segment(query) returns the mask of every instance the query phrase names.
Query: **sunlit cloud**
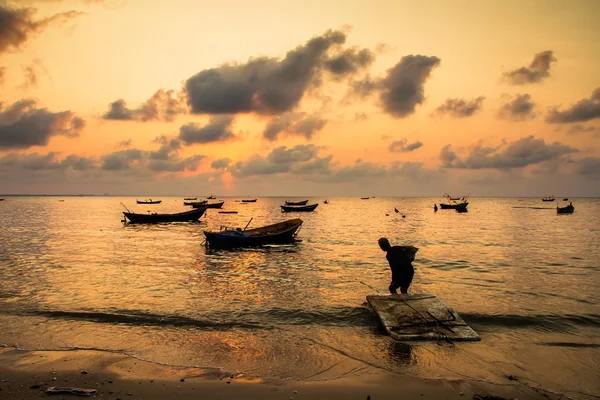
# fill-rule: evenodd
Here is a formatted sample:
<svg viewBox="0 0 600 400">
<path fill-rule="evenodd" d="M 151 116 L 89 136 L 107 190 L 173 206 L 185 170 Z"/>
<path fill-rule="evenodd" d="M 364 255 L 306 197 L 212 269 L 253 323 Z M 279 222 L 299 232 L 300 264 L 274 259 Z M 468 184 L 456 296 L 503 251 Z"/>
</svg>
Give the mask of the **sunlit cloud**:
<svg viewBox="0 0 600 400">
<path fill-rule="evenodd" d="M 503 119 L 518 121 L 522 121 L 534 118 L 536 114 L 534 113 L 535 104 L 529 94 L 517 94 L 515 97 L 509 96 L 506 102 L 501 107 L 498 112 L 498 116 Z"/>
<path fill-rule="evenodd" d="M 481 109 L 483 104 L 484 96 L 480 96 L 476 98 L 471 100 L 469 100 L 456 98 L 452 99 L 448 99 L 442 104 L 436 108 L 435 113 L 437 115 L 448 115 L 457 118 L 461 118 L 473 116 L 477 112 Z"/>
<path fill-rule="evenodd" d="M 552 108 L 549 112 L 546 118 L 546 122 L 551 123 L 569 123 L 591 121 L 589 120 L 600 118 L 600 88 L 596 88 L 589 99 L 584 99 L 571 106 L 562 112 L 556 107 Z"/>
</svg>

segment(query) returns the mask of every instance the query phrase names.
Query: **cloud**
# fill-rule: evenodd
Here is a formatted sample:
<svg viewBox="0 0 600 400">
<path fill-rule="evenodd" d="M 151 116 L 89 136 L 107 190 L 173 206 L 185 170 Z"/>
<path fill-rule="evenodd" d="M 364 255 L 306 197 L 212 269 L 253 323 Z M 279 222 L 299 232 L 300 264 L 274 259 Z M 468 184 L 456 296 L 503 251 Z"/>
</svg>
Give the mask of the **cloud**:
<svg viewBox="0 0 600 400">
<path fill-rule="evenodd" d="M 439 115 L 447 114 L 453 117 L 461 118 L 462 117 L 469 117 L 473 115 L 482 108 L 482 103 L 485 98 L 484 96 L 480 96 L 476 98 L 469 101 L 464 99 L 448 99 L 441 105 L 437 107 L 435 113 Z"/>
<path fill-rule="evenodd" d="M 32 18 L 36 11 L 36 8 L 15 8 L 9 7 L 0 3 L 0 54 L 12 50 L 18 50 L 29 39 L 31 35 L 44 29 L 50 24 L 56 22 L 61 23 L 81 15 L 84 13 L 73 11 L 63 12 L 41 20 L 36 21 Z"/>
<path fill-rule="evenodd" d="M 77 171 L 82 171 L 90 169 L 95 166 L 95 160 L 92 158 L 78 156 L 73 154 L 69 155 L 60 162 L 56 157 L 60 154 L 56 152 L 50 152 L 44 155 L 36 153 L 24 154 L 10 153 L 0 158 L 0 170 L 25 170 L 32 171 L 55 170 L 59 170 L 71 169 Z"/>
<path fill-rule="evenodd" d="M 386 77 L 379 79 L 372 79 L 368 77 L 360 81 L 353 82 L 352 92 L 362 97 L 368 96 L 374 92 L 378 92 L 383 109 L 392 116 L 398 118 L 404 118 L 414 113 L 417 105 L 422 104 L 425 100 L 424 85 L 430 76 L 433 69 L 440 65 L 441 60 L 436 57 L 431 57 L 419 55 L 409 55 L 403 57 L 396 65 L 388 70 Z"/>
<path fill-rule="evenodd" d="M 549 76 L 552 63 L 557 61 L 552 51 L 545 51 L 536 54 L 529 67 L 522 67 L 512 71 L 507 72 L 503 74 L 504 79 L 510 84 L 517 85 L 540 82 Z"/>
<path fill-rule="evenodd" d="M 290 135 L 296 135 L 303 136 L 308 140 L 310 140 L 314 134 L 320 130 L 326 125 L 327 121 L 316 114 L 308 115 L 303 112 L 289 112 L 273 118 L 267 125 L 263 133 L 264 138 L 272 141 L 277 140 L 280 133 L 284 132 Z"/>
<path fill-rule="evenodd" d="M 162 144 L 158 150 L 154 151 L 143 151 L 139 149 L 130 149 L 122 150 L 110 153 L 101 157 L 101 169 L 106 171 L 121 172 L 131 172 L 138 175 L 149 175 L 154 172 L 172 172 L 195 171 L 198 167 L 200 163 L 205 157 L 204 155 L 196 155 L 185 158 L 180 158 L 178 154 L 181 147 L 179 141 L 173 138 L 159 137 L 158 142 Z"/>
<path fill-rule="evenodd" d="M 489 168 L 498 169 L 505 169 L 520 168 L 547 161 L 551 161 L 563 158 L 565 156 L 576 152 L 579 150 L 557 142 L 550 144 L 546 144 L 544 139 L 539 139 L 532 136 L 528 136 L 511 143 L 506 143 L 495 148 L 484 147 L 480 145 L 473 146 L 468 154 L 465 158 L 461 158 L 455 153 L 450 145 L 445 146 L 441 151 L 439 157 L 443 167 L 449 168 L 470 169 L 485 169 Z"/>
<path fill-rule="evenodd" d="M 586 126 L 578 124 L 571 126 L 570 129 L 566 132 L 571 135 L 586 134 L 591 134 L 596 137 L 600 135 L 600 127 L 592 126 Z"/>
<path fill-rule="evenodd" d="M 58 113 L 51 112 L 44 108 L 36 108 L 36 102 L 33 100 L 21 100 L 4 109 L 0 103 L 0 149 L 19 148 L 27 148 L 33 146 L 37 146 L 46 145 L 52 136 L 64 136 L 71 137 L 78 136 L 85 126 L 85 121 L 70 111 L 56 112 Z"/>
<path fill-rule="evenodd" d="M 311 144 L 306 145 L 299 145 L 288 149 L 285 145 L 274 149 L 266 156 L 254 155 L 245 161 L 239 161 L 227 168 L 235 177 L 245 177 L 257 175 L 268 175 L 280 173 L 306 174 L 309 173 L 326 173 L 329 169 L 329 164 L 332 157 L 330 156 L 322 158 L 318 156 L 319 147 Z"/>
<path fill-rule="evenodd" d="M 119 143 L 117 147 L 122 147 L 127 148 L 125 147 L 130 147 L 132 143 L 132 139 L 127 139 L 129 140 L 124 140 Z"/>
<path fill-rule="evenodd" d="M 594 157 L 586 157 L 576 162 L 576 169 L 578 173 L 590 179 L 596 180 L 600 180 L 600 158 Z"/>
<path fill-rule="evenodd" d="M 214 169 L 225 169 L 228 167 L 232 160 L 229 158 L 222 158 L 220 159 L 215 160 L 211 163 L 211 167 Z"/>
<path fill-rule="evenodd" d="M 3 85 L 5 79 L 6 71 L 6 67 L 0 67 L 0 86 Z"/>
<path fill-rule="evenodd" d="M 135 120 L 144 122 L 164 120 L 165 121 L 172 121 L 177 115 L 185 113 L 186 109 L 184 100 L 181 93 L 177 93 L 173 90 L 168 90 L 160 89 L 155 93 L 145 102 L 136 109 L 132 109 L 128 108 L 125 100 L 121 99 L 114 101 L 109 105 L 109 109 L 101 118 L 108 120 Z"/>
<path fill-rule="evenodd" d="M 368 49 L 351 48 L 345 50 L 339 54 L 328 59 L 325 63 L 325 69 L 338 78 L 346 77 L 368 67 L 375 59 L 375 53 Z"/>
<path fill-rule="evenodd" d="M 391 143 L 389 147 L 389 151 L 392 152 L 411 152 L 423 146 L 423 142 L 417 141 L 407 145 L 407 140 L 408 139 L 404 138 L 399 140 L 398 140 Z"/>
<path fill-rule="evenodd" d="M 547 115 L 546 122 L 551 123 L 566 123 L 583 122 L 598 118 L 600 118 L 600 88 L 596 88 L 593 92 L 590 98 L 581 100 L 564 111 L 559 111 L 557 107 L 552 108 Z"/>
<path fill-rule="evenodd" d="M 534 113 L 535 104 L 532 100 L 530 94 L 517 94 L 514 98 L 510 97 L 506 103 L 502 105 L 498 112 L 498 116 L 503 119 L 518 121 L 522 121 L 533 118 L 537 115 Z"/>
<path fill-rule="evenodd" d="M 179 138 L 187 144 L 222 142 L 236 139 L 236 135 L 231 131 L 231 127 L 234 117 L 230 116 L 217 116 L 210 119 L 209 123 L 203 126 L 193 123 L 186 124 L 180 127 L 180 131 Z"/>
<path fill-rule="evenodd" d="M 326 70 L 335 77 L 346 77 L 364 68 L 374 60 L 374 54 L 366 49 L 360 50 L 355 48 L 343 50 L 342 47 L 346 40 L 346 34 L 338 30 L 329 30 L 322 35 L 314 37 L 304 44 L 288 52 L 283 59 L 268 57 L 258 57 L 249 59 L 246 63 L 231 63 L 204 70 L 186 80 L 185 88 L 192 113 L 203 114 L 221 114 L 254 113 L 265 115 L 277 115 L 291 111 L 297 106 L 309 89 L 319 87 L 322 83 L 322 72 Z"/>
</svg>

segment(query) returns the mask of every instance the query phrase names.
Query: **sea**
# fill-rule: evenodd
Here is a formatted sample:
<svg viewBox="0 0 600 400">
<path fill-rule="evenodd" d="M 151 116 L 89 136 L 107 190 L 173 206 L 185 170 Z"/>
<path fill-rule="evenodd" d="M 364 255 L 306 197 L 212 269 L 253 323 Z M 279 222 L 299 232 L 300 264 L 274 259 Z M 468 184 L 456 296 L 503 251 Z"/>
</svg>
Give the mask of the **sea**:
<svg viewBox="0 0 600 400">
<path fill-rule="evenodd" d="M 240 198 L 226 198 L 222 209 L 208 209 L 199 222 L 146 225 L 124 224 L 122 211 L 178 212 L 187 210 L 181 197 L 157 197 L 163 203 L 154 205 L 136 204 L 136 197 L 96 196 L 6 196 L 0 204 L 0 346 L 32 350 L 92 349 L 123 354 L 157 364 L 197 368 L 217 374 L 233 374 L 255 378 L 312 381 L 384 375 L 401 375 L 435 379 L 527 385 L 545 394 L 558 393 L 580 400 L 600 397 L 600 198 L 571 198 L 576 212 L 558 216 L 555 202 L 542 202 L 541 198 L 469 198 L 468 213 L 432 209 L 443 198 L 327 198 L 308 198 L 309 203 L 320 203 L 313 213 L 281 213 L 280 204 L 297 198 L 258 197 L 256 203 L 242 203 Z M 414 262 L 415 276 L 410 291 L 431 293 L 451 306 L 481 337 L 480 342 L 398 342 L 389 337 L 365 299 L 366 295 L 385 294 L 392 274 L 377 241 L 386 236 L 393 245 L 412 245 L 419 249 Z M 304 220 L 295 244 L 238 250 L 214 250 L 205 245 L 204 231 L 230 227 L 253 228 L 293 218 Z M 218 211 L 239 211 L 235 214 L 222 214 Z"/>
</svg>

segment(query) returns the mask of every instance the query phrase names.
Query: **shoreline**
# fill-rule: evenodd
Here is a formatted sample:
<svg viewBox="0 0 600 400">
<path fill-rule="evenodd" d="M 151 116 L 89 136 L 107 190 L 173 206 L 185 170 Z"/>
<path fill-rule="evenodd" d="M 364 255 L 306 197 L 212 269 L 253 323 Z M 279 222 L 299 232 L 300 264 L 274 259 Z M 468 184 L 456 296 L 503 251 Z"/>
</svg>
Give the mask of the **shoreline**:
<svg viewBox="0 0 600 400">
<path fill-rule="evenodd" d="M 369 398 L 373 400 L 405 398 L 430 400 L 443 399 L 472 399 L 475 395 L 524 400 L 558 399 L 562 396 L 507 380 L 507 384 L 495 384 L 487 382 L 459 380 L 433 380 L 393 374 L 382 376 L 366 376 L 313 381 L 263 379 L 248 377 L 242 374 L 232 375 L 226 371 L 204 370 L 200 368 L 167 366 L 137 359 L 127 355 L 96 350 L 23 350 L 12 347 L 0 348 L 0 399 L 36 399 L 49 396 L 45 391 L 48 387 L 69 387 L 97 390 L 92 398 L 113 399 L 198 399 L 297 399 L 308 398 L 312 400 L 339 399 L 349 400 Z M 83 396 L 62 394 L 50 396 L 57 399 L 83 398 Z"/>
</svg>

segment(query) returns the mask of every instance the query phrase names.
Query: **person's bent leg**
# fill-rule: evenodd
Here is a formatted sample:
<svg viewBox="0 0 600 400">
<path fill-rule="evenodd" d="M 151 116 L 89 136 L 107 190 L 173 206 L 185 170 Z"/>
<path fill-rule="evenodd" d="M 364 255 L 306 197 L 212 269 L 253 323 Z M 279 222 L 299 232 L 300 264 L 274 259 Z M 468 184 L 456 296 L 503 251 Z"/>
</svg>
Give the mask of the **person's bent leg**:
<svg viewBox="0 0 600 400">
<path fill-rule="evenodd" d="M 391 294 L 397 294 L 397 290 L 400 286 L 400 284 L 396 281 L 392 281 L 389 287 L 389 290 Z"/>
</svg>

